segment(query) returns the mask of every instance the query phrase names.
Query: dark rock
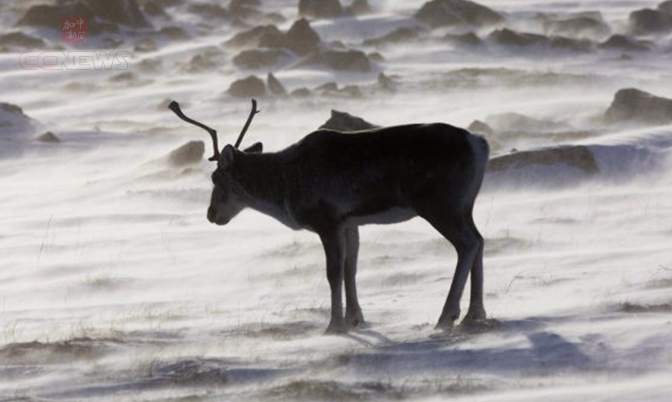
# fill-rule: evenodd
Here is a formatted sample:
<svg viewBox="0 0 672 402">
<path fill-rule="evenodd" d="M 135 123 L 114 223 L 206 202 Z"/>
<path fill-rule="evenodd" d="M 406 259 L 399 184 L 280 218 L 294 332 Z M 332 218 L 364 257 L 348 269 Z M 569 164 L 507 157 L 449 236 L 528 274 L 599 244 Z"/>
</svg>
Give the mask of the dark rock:
<svg viewBox="0 0 672 402">
<path fill-rule="evenodd" d="M 405 27 L 401 27 L 389 33 L 377 38 L 368 39 L 363 42 L 363 45 L 368 46 L 381 46 L 416 40 L 419 35 L 418 31 L 414 29 Z"/>
<path fill-rule="evenodd" d="M 139 52 L 149 52 L 157 50 L 157 46 L 155 41 L 151 38 L 147 37 L 136 42 L 134 49 Z"/>
<path fill-rule="evenodd" d="M 339 88 L 336 82 L 329 82 L 327 83 L 319 86 L 314 90 L 325 94 L 333 92 L 337 92 Z"/>
<path fill-rule="evenodd" d="M 457 46 L 474 47 L 478 47 L 483 45 L 483 41 L 473 32 L 470 32 L 462 34 L 448 34 L 443 38 Z"/>
<path fill-rule="evenodd" d="M 249 76 L 247 77 L 233 82 L 227 91 L 228 94 L 234 97 L 249 98 L 262 97 L 266 95 L 266 88 L 263 80 L 255 76 Z"/>
<path fill-rule="evenodd" d="M 300 55 L 305 55 L 317 49 L 318 46 L 321 40 L 319 36 L 310 26 L 310 25 L 306 19 L 300 19 L 294 23 L 287 33 L 286 36 L 286 46 L 297 54 Z"/>
<path fill-rule="evenodd" d="M 544 45 L 548 44 L 548 38 L 542 35 L 527 33 L 522 33 L 516 32 L 507 28 L 493 31 L 488 37 L 488 40 L 494 44 L 506 46 L 525 46 Z"/>
<path fill-rule="evenodd" d="M 283 47 L 285 42 L 285 36 L 283 32 L 278 29 L 275 25 L 266 25 L 262 26 L 257 26 L 248 30 L 238 34 L 226 42 L 226 45 L 240 47 L 256 47 L 260 46 L 267 47 Z"/>
<path fill-rule="evenodd" d="M 497 172 L 515 168 L 542 166 L 548 166 L 560 164 L 571 166 L 589 174 L 596 174 L 600 172 L 595 158 L 589 147 L 577 145 L 579 146 L 560 146 L 551 148 L 526 151 L 520 151 L 490 159 L 488 166 L 488 172 Z"/>
<path fill-rule="evenodd" d="M 452 26 L 477 26 L 479 27 L 498 24 L 504 20 L 501 14 L 489 8 L 467 0 L 433 0 L 424 4 L 421 8 L 415 15 L 417 19 L 433 27 Z"/>
<path fill-rule="evenodd" d="M 490 136 L 494 134 L 494 130 L 487 124 L 486 123 L 479 120 L 475 120 L 475 121 L 471 123 L 467 129 L 469 131 L 473 133 Z"/>
<path fill-rule="evenodd" d="M 113 76 L 109 78 L 109 81 L 114 82 L 120 83 L 133 81 L 135 79 L 135 75 L 131 72 L 125 72 Z"/>
<path fill-rule="evenodd" d="M 219 67 L 219 64 L 212 59 L 215 54 L 209 53 L 202 53 L 194 56 L 190 61 L 186 69 L 189 73 L 197 73 L 213 71 Z"/>
<path fill-rule="evenodd" d="M 238 68 L 256 69 L 264 67 L 272 67 L 278 64 L 282 57 L 287 57 L 286 53 L 282 50 L 276 49 L 265 50 L 261 49 L 256 49 L 252 50 L 245 50 L 234 57 L 233 62 Z"/>
<path fill-rule="evenodd" d="M 607 23 L 602 18 L 600 12 L 590 12 L 558 17 L 549 17 L 543 21 L 543 27 L 546 33 L 550 35 L 559 35 L 574 38 L 597 38 L 601 39 L 606 37 L 611 34 L 611 29 Z"/>
<path fill-rule="evenodd" d="M 204 142 L 199 140 L 200 141 L 191 141 L 180 147 L 170 152 L 167 158 L 170 164 L 175 167 L 180 167 L 198 163 L 202 160 L 205 150 L 205 146 Z"/>
<path fill-rule="evenodd" d="M 658 10 L 665 13 L 669 15 L 672 15 L 672 0 L 668 0 L 659 4 L 657 7 Z"/>
<path fill-rule="evenodd" d="M 662 33 L 666 33 L 672 31 L 672 15 L 662 11 L 649 9 L 642 9 L 631 13 L 629 17 L 629 27 L 631 32 L 636 35 L 642 35 Z"/>
<path fill-rule="evenodd" d="M 6 135 L 12 136 L 13 134 L 31 131 L 32 119 L 24 114 L 23 110 L 18 106 L 12 104 L 0 102 L 0 141 Z M 2 150 L 0 146 L 0 154 Z"/>
<path fill-rule="evenodd" d="M 627 51 L 646 51 L 650 50 L 649 46 L 641 42 L 629 37 L 622 35 L 612 35 L 609 39 L 602 43 L 597 47 L 608 50 Z"/>
<path fill-rule="evenodd" d="M 344 51 L 328 50 L 326 51 L 316 53 L 306 59 L 302 64 L 307 65 L 324 65 L 335 70 L 340 71 L 369 72 L 371 69 L 371 64 L 369 59 L 363 52 L 355 50 Z"/>
<path fill-rule="evenodd" d="M 294 97 L 304 98 L 312 95 L 311 91 L 307 88 L 304 87 L 296 89 L 295 90 L 291 92 L 291 96 Z"/>
<path fill-rule="evenodd" d="M 4 35 L 0 36 L 0 46 L 11 48 L 32 49 L 43 48 L 47 45 L 42 39 L 33 37 L 25 34 L 21 32 L 12 32 Z"/>
<path fill-rule="evenodd" d="M 226 19 L 230 16 L 227 10 L 221 6 L 217 4 L 203 3 L 197 3 L 189 6 L 188 11 L 193 14 L 209 19 L 214 18 L 222 19 Z"/>
<path fill-rule="evenodd" d="M 592 49 L 594 44 L 588 39 L 583 39 L 581 40 L 558 36 L 555 36 L 550 38 L 549 44 L 551 49 L 555 49 L 559 50 L 579 52 L 587 52 Z"/>
<path fill-rule="evenodd" d="M 359 16 L 360 15 L 365 15 L 371 13 L 371 8 L 367 0 L 355 0 L 346 10 L 346 14 L 351 14 Z"/>
<path fill-rule="evenodd" d="M 151 0 L 143 5 L 143 11 L 148 15 L 154 17 L 165 18 L 169 17 L 169 16 L 161 5 L 158 0 Z"/>
<path fill-rule="evenodd" d="M 368 57 L 370 61 L 377 62 L 384 62 L 385 60 L 384 56 L 378 52 L 370 52 L 372 53 L 368 53 L 367 56 Z"/>
<path fill-rule="evenodd" d="M 300 0 L 298 5 L 299 11 L 299 15 L 312 18 L 323 18 L 327 19 L 332 18 L 336 18 L 342 16 L 344 12 L 343 8 L 339 0 Z"/>
<path fill-rule="evenodd" d="M 259 1 L 253 0 L 232 0 L 229 5 L 229 11 L 231 15 L 235 18 L 243 20 L 252 18 L 256 18 L 260 17 L 262 13 L 256 8 L 261 5 Z"/>
<path fill-rule="evenodd" d="M 117 32 L 117 25 L 123 25 L 135 28 L 144 28 L 150 26 L 135 0 L 119 0 L 115 1 L 103 0 L 60 0 L 55 4 L 41 4 L 30 7 L 19 21 L 17 26 L 30 26 L 50 28 L 61 31 L 62 27 L 62 19 L 75 16 L 85 18 L 89 21 L 88 30 L 90 34 L 97 34 L 103 32 Z"/>
<path fill-rule="evenodd" d="M 392 91 L 396 90 L 397 86 L 397 84 L 394 80 L 383 73 L 382 72 L 378 75 L 377 79 L 377 83 L 380 88 L 387 91 Z"/>
<path fill-rule="evenodd" d="M 491 128 L 497 132 L 501 132 L 536 133 L 534 134 L 565 130 L 572 128 L 568 124 L 545 120 L 536 119 L 517 113 L 502 113 L 486 117 L 486 122 Z"/>
<path fill-rule="evenodd" d="M 160 33 L 168 38 L 172 40 L 185 40 L 190 39 L 189 34 L 183 29 L 179 27 L 173 26 L 168 26 L 170 27 L 165 27 L 161 29 Z"/>
<path fill-rule="evenodd" d="M 286 95 L 287 93 L 286 89 L 285 88 L 280 82 L 272 73 L 268 73 L 267 80 L 267 82 L 268 88 L 271 94 L 276 95 Z"/>
<path fill-rule="evenodd" d="M 370 123 L 359 117 L 354 116 L 347 113 L 334 110 L 332 110 L 330 119 L 326 121 L 323 125 L 318 128 L 323 129 L 328 129 L 343 132 L 349 132 L 365 130 L 380 127 L 371 123 Z"/>
<path fill-rule="evenodd" d="M 668 124 L 672 123 L 672 99 L 655 96 L 649 93 L 633 88 L 619 90 L 615 95 L 613 102 L 605 113 L 604 117 L 607 122 L 612 123 L 625 122 L 630 121 L 649 124 Z"/>
<path fill-rule="evenodd" d="M 35 138 L 36 141 L 47 143 L 60 143 L 61 139 L 51 132 L 47 132 Z"/>
</svg>

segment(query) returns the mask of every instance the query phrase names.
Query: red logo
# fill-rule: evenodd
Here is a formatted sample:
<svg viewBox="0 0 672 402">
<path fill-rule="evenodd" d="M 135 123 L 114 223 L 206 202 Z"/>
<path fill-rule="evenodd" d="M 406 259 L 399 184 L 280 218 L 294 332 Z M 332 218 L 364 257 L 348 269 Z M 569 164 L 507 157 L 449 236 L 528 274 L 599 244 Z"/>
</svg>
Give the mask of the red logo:
<svg viewBox="0 0 672 402">
<path fill-rule="evenodd" d="M 87 19 L 79 17 L 72 17 L 68 18 L 62 18 L 62 42 L 69 44 L 75 44 L 86 43 L 87 37 L 88 22 Z"/>
</svg>

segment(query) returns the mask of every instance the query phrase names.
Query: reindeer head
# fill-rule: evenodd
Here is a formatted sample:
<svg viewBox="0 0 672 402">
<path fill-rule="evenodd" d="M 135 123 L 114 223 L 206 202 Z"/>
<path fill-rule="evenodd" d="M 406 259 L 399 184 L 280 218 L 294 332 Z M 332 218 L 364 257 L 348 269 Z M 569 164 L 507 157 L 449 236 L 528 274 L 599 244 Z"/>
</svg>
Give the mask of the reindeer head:
<svg viewBox="0 0 672 402">
<path fill-rule="evenodd" d="M 254 116 L 258 113 L 256 100 L 253 99 L 251 112 L 234 146 L 228 144 L 219 152 L 217 131 L 184 115 L 177 102 L 171 102 L 169 108 L 180 118 L 207 131 L 212 138 L 214 153 L 209 160 L 217 163 L 217 167 L 212 176 L 214 187 L 212 192 L 210 205 L 208 209 L 207 216 L 209 221 L 218 225 L 225 225 L 242 210 L 245 206 L 239 196 L 238 186 L 235 173 L 235 164 L 241 153 L 261 153 L 263 149 L 263 144 L 258 142 L 242 151 L 238 150 L 240 144 L 249 127 Z"/>
</svg>

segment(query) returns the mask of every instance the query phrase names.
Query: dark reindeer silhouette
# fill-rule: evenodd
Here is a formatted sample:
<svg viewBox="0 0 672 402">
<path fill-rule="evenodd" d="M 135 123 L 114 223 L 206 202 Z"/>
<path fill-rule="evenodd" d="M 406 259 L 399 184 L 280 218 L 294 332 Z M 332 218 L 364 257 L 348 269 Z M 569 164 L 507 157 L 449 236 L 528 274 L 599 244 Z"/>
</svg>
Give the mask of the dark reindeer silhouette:
<svg viewBox="0 0 672 402">
<path fill-rule="evenodd" d="M 387 224 L 405 221 L 417 216 L 424 218 L 456 248 L 458 257 L 455 273 L 437 328 L 449 329 L 460 314 L 460 301 L 468 276 L 471 271 L 471 299 L 465 321 L 484 320 L 486 315 L 483 303 L 483 254 L 484 242 L 473 221 L 472 210 L 484 176 L 490 149 L 485 140 L 462 129 L 441 123 L 404 125 L 347 133 L 322 129 L 309 134 L 298 142 L 279 152 L 262 153 L 263 144 L 257 143 L 241 152 L 238 148 L 255 114 L 259 112 L 253 99 L 251 113 L 234 146 L 226 145 L 220 154 L 216 131 L 185 116 L 175 101 L 170 104 L 170 109 L 182 119 L 208 131 L 212 137 L 214 154 L 209 160 L 218 162 L 212 177 L 214 187 L 207 215 L 209 222 L 224 226 L 243 209 L 249 207 L 271 216 L 292 229 L 307 229 L 319 235 L 325 251 L 327 277 L 331 291 L 331 319 L 326 333 L 341 333 L 364 322 L 356 291 L 356 278 L 359 243 L 358 226 L 368 224 Z M 342 290 L 345 282 L 346 310 L 343 317 Z"/>
</svg>

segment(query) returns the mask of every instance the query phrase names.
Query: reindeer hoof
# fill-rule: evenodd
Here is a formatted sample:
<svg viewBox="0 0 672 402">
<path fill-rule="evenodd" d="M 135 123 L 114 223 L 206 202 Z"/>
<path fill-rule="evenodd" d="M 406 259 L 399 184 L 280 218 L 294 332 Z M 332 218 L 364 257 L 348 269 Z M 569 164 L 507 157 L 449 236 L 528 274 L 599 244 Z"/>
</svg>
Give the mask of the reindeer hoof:
<svg viewBox="0 0 672 402">
<path fill-rule="evenodd" d="M 328 326 L 325 332 L 326 335 L 336 335 L 343 334 L 347 333 L 347 329 L 343 320 L 337 321 L 332 320 Z"/>
<path fill-rule="evenodd" d="M 359 311 L 355 313 L 346 313 L 345 321 L 348 328 L 353 329 L 361 326 L 364 322 L 363 314 Z"/>
<path fill-rule="evenodd" d="M 463 320 L 462 323 L 476 322 L 479 321 L 485 321 L 487 317 L 486 314 L 485 310 L 481 309 L 479 310 L 469 310 Z"/>
<path fill-rule="evenodd" d="M 436 330 L 449 331 L 453 330 L 454 326 L 454 321 L 456 320 L 450 319 L 440 319 L 438 323 L 436 324 L 435 328 Z"/>
</svg>

